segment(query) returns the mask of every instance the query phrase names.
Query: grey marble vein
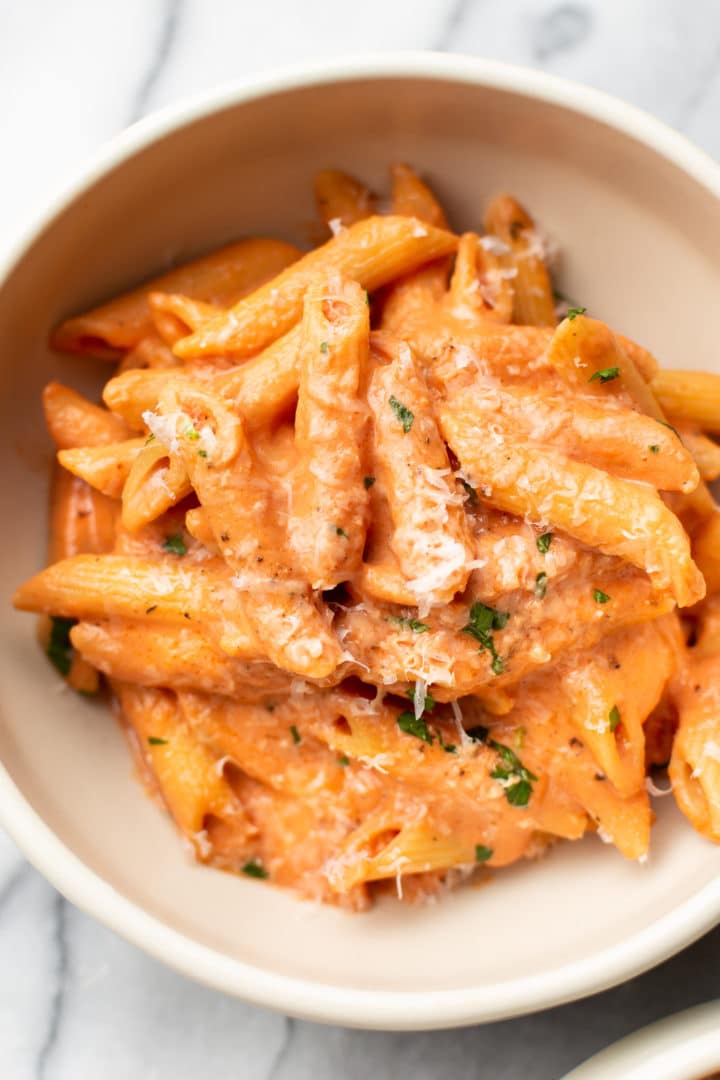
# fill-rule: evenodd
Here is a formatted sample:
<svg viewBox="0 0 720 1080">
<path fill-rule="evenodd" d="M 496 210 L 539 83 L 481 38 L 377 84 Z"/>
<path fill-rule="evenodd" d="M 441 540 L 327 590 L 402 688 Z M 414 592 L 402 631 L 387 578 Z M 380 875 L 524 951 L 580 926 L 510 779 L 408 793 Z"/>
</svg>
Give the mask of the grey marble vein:
<svg viewBox="0 0 720 1080">
<path fill-rule="evenodd" d="M 63 1013 L 66 982 L 68 971 L 68 948 L 66 928 L 66 901 L 59 893 L 54 896 L 52 945 L 53 953 L 53 981 L 48 1020 L 42 1041 L 39 1046 L 34 1072 L 35 1080 L 46 1080 L 48 1066 L 58 1039 Z"/>
<path fill-rule="evenodd" d="M 285 1065 L 289 1058 L 296 1029 L 296 1021 L 290 1017 L 284 1017 L 284 1036 L 275 1058 L 267 1075 L 267 1080 L 281 1080 L 281 1076 Z"/>
<path fill-rule="evenodd" d="M 135 95 L 128 122 L 132 123 L 144 115 L 151 100 L 155 88 L 169 59 L 178 34 L 185 5 L 185 0 L 164 0 L 164 12 L 156 48 Z"/>
<path fill-rule="evenodd" d="M 2 917 L 3 910 L 8 903 L 12 898 L 17 890 L 29 876 L 31 871 L 29 864 L 22 862 L 12 873 L 5 882 L 0 890 L 0 917 Z"/>
<path fill-rule="evenodd" d="M 477 5 L 484 0 L 453 0 L 452 5 L 448 7 L 447 15 L 444 19 L 440 32 L 432 44 L 432 48 L 439 51 L 444 51 L 451 47 L 461 28 L 470 5 Z"/>
<path fill-rule="evenodd" d="M 540 62 L 544 62 L 554 55 L 572 49 L 588 36 L 592 28 L 593 15 L 590 9 L 585 4 L 565 3 L 553 8 L 536 21 L 532 41 L 532 50 L 534 58 Z"/>
</svg>

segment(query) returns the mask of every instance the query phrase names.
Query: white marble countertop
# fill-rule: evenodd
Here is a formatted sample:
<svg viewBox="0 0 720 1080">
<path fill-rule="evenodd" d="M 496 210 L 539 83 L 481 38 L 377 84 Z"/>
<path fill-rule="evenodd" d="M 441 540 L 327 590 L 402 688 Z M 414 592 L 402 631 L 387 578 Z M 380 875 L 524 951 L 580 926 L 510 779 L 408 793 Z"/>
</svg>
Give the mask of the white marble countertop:
<svg viewBox="0 0 720 1080">
<path fill-rule="evenodd" d="M 0 131 L 3 156 L 0 243 L 3 247 L 27 218 L 100 142 L 151 110 L 214 83 L 279 64 L 370 49 L 427 48 L 473 53 L 534 66 L 598 86 L 648 109 L 720 156 L 720 2 L 713 0 L 365 0 L 361 4 L 326 0 L 104 0 L 0 0 Z M 9 840 L 0 834 L 0 1076 L 5 1080 L 176 1080 L 223 1075 L 253 1080 L 413 1077 L 418 1080 L 490 1077 L 496 1080 L 550 1080 L 631 1030 L 674 1011 L 720 995 L 720 929 L 653 972 L 594 998 L 527 1018 L 454 1032 L 406 1035 L 355 1032 L 289 1020 L 205 990 L 168 971 L 69 905 L 28 865 Z"/>
</svg>

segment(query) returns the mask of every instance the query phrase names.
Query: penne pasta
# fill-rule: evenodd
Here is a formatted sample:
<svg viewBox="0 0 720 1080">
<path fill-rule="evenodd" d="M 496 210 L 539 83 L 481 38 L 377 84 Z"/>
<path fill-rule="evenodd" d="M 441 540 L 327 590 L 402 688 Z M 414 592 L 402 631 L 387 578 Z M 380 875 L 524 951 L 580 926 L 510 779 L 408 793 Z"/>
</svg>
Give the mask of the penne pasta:
<svg viewBox="0 0 720 1080">
<path fill-rule="evenodd" d="M 369 319 L 365 293 L 356 283 L 333 277 L 319 279 L 306 293 L 302 329 L 299 398 L 295 421 L 295 444 L 298 460 L 293 473 L 288 531 L 290 543 L 301 569 L 313 589 L 330 589 L 358 572 L 364 551 L 368 514 L 368 492 L 362 480 L 367 473 L 364 462 L 368 409 L 359 396 L 366 381 L 369 358 Z"/>
<path fill-rule="evenodd" d="M 335 168 L 315 175 L 316 209 L 331 238 L 306 254 L 281 241 L 257 238 L 228 245 L 60 324 L 54 346 L 119 361 L 99 404 L 54 381 L 42 394 L 47 426 L 58 450 L 51 486 L 49 565 L 16 590 L 15 607 L 39 614 L 41 647 L 71 688 L 93 694 L 104 676 L 146 784 L 201 861 L 357 912 L 391 889 L 408 902 L 429 899 L 468 877 L 548 854 L 556 843 L 594 834 L 629 859 L 645 860 L 651 844 L 650 768 L 668 765 L 677 805 L 701 834 L 720 843 L 720 728 L 716 713 L 720 667 L 720 514 L 706 482 L 720 476 L 718 375 L 663 370 L 649 351 L 578 309 L 557 322 L 544 241 L 530 214 L 510 194 L 495 197 L 485 213 L 485 234 L 452 235 L 437 195 L 410 166 L 395 164 L 388 215 L 363 181 Z"/>
<path fill-rule="evenodd" d="M 280 272 L 299 257 L 298 249 L 280 241 L 262 238 L 254 238 L 237 242 L 165 273 L 97 308 L 64 321 L 52 334 L 51 345 L 61 351 L 87 354 L 103 359 L 116 360 L 123 350 L 135 348 L 154 328 L 147 294 L 161 292 L 181 292 L 198 300 L 225 305 L 231 304 Z"/>
<path fill-rule="evenodd" d="M 396 216 L 366 218 L 340 233 L 314 252 L 309 253 L 277 277 L 272 285 L 264 286 L 198 332 L 183 339 L 175 347 L 176 356 L 188 358 L 226 352 L 241 357 L 249 356 L 270 344 L 293 327 L 300 318 L 303 294 L 309 283 L 317 273 L 335 272 L 355 278 L 365 290 L 373 290 L 431 260 L 451 253 L 455 247 L 455 238 L 445 230 L 423 225 L 414 219 Z"/>
</svg>

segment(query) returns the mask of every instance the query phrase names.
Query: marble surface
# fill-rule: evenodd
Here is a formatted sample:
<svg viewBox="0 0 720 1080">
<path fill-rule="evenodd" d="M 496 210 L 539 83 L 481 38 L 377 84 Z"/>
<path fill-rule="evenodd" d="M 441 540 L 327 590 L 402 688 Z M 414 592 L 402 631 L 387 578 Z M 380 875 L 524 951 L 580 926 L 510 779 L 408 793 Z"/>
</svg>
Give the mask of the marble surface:
<svg viewBox="0 0 720 1080">
<path fill-rule="evenodd" d="M 279 64 L 370 49 L 425 48 L 480 54 L 533 66 L 598 86 L 648 109 L 693 138 L 715 156 L 720 155 L 720 4 L 713 0 L 363 0 L 363 4 L 325 0 L 205 0 L 0 0 L 0 144 L 3 148 L 0 246 L 5 247 L 25 221 L 100 142 L 153 109 L 224 80 Z M 490 1077 L 494 1080 L 551 1080 L 601 1047 L 645 1023 L 720 994 L 720 929 L 649 974 L 588 1000 L 527 1018 L 454 1032 L 409 1035 L 355 1032 L 292 1021 L 200 988 L 163 968 L 66 903 L 24 860 L 9 839 L 0 835 L 0 1076 L 5 1080 L 175 1080 L 220 1075 L 251 1080 L 412 1077 L 416 1079 Z"/>
</svg>

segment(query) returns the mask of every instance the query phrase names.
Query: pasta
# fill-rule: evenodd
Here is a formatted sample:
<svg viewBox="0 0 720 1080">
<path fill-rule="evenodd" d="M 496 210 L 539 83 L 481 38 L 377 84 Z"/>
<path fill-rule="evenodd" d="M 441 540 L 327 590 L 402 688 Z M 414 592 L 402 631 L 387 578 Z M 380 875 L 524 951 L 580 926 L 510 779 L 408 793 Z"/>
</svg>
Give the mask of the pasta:
<svg viewBox="0 0 720 1080">
<path fill-rule="evenodd" d="M 720 375 L 663 370 L 649 352 L 580 309 L 558 309 L 544 238 L 527 210 L 505 193 L 488 203 L 482 232 L 453 233 L 434 191 L 406 164 L 392 166 L 390 213 L 363 182 L 335 168 L 318 173 L 314 191 L 323 243 L 307 253 L 266 237 L 238 241 L 62 323 L 51 336 L 55 348 L 117 362 L 99 405 L 55 381 L 46 386 L 42 404 L 57 454 L 51 489 L 49 565 L 17 590 L 15 605 L 41 615 L 40 637 L 49 657 L 72 688 L 93 695 L 105 679 L 145 781 L 200 861 L 358 912 L 390 885 L 404 900 L 431 896 L 469 876 L 547 852 L 553 843 L 596 833 L 628 859 L 645 860 L 652 838 L 648 770 L 666 765 L 680 810 L 703 836 L 720 843 L 720 513 L 705 482 L 720 477 Z"/>
</svg>

